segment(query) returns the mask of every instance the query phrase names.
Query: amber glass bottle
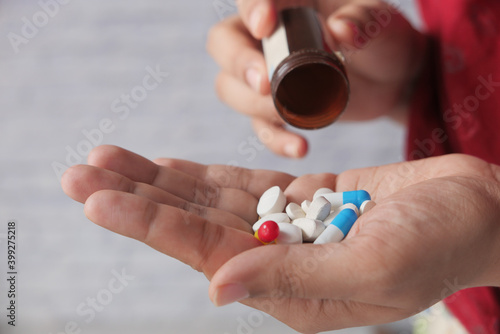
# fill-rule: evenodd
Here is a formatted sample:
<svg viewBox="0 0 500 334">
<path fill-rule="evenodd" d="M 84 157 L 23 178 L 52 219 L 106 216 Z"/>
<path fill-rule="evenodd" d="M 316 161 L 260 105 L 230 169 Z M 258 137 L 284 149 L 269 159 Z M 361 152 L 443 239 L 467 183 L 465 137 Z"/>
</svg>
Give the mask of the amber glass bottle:
<svg viewBox="0 0 500 334">
<path fill-rule="evenodd" d="M 270 37 L 263 40 L 263 47 L 268 69 L 274 103 L 281 117 L 288 123 L 296 127 L 306 129 L 317 129 L 331 124 L 337 119 L 346 107 L 349 97 L 349 83 L 343 62 L 337 54 L 333 52 L 325 37 L 323 26 L 315 10 L 308 7 L 288 8 L 280 12 L 278 25 L 274 33 Z"/>
</svg>

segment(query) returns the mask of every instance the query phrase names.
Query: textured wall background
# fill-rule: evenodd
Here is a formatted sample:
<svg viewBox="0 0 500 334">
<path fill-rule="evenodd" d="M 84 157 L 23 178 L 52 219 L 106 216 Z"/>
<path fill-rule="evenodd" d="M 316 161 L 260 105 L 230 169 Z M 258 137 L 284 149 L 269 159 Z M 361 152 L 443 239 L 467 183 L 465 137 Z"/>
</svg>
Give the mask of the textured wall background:
<svg viewBox="0 0 500 334">
<path fill-rule="evenodd" d="M 83 214 L 82 206 L 63 195 L 53 163 L 66 164 L 69 150 L 86 150 L 84 132 L 97 128 L 103 119 L 109 119 L 114 127 L 96 141 L 122 146 L 151 158 L 166 156 L 188 159 L 203 163 L 227 163 L 234 160 L 244 167 L 275 169 L 295 174 L 342 171 L 346 169 L 394 162 L 402 159 L 403 129 L 386 120 L 357 124 L 336 124 L 326 129 L 307 133 L 312 151 L 303 161 L 293 161 L 277 157 L 264 149 L 253 154 L 242 152 L 240 147 L 254 136 L 247 119 L 230 110 L 216 99 L 213 88 L 217 67 L 205 52 L 205 40 L 209 28 L 228 12 L 221 12 L 217 5 L 229 1 L 93 0 L 72 0 L 48 10 L 43 8 L 37 0 L 0 1 L 0 243 L 4 255 L 6 223 L 10 218 L 18 221 L 18 326 L 14 329 L 6 325 L 5 259 L 0 259 L 0 333 L 61 333 L 69 323 L 86 333 L 237 333 L 240 319 L 247 320 L 254 312 L 241 304 L 216 309 L 207 298 L 208 283 L 202 274 L 137 242 L 111 233 L 90 223 Z M 113 101 L 142 83 L 149 67 L 170 74 L 127 115 L 111 111 Z M 106 294 L 105 290 L 115 273 L 124 271 L 133 278 L 121 292 L 113 294 L 110 301 L 91 316 L 89 300 Z M 264 318 L 263 325 L 252 329 L 256 334 L 289 332 L 287 327 L 271 318 Z M 8 40 L 11 32 L 21 36 L 26 35 L 16 51 Z M 347 330 L 342 333 L 373 333 L 373 328 Z M 24 27 L 35 20 L 40 28 L 31 29 Z M 74 155 L 70 164 L 79 159 Z"/>
</svg>

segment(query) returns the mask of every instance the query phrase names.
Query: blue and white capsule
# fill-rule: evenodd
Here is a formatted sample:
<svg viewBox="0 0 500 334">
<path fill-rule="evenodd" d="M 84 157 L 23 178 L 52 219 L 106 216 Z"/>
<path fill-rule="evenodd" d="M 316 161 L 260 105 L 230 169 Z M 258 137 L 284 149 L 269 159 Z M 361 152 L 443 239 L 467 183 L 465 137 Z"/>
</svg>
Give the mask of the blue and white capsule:
<svg viewBox="0 0 500 334">
<path fill-rule="evenodd" d="M 348 203 L 352 203 L 357 206 L 358 210 L 360 208 L 362 203 L 366 201 L 371 200 L 371 196 L 367 191 L 363 190 L 357 190 L 355 191 L 339 192 L 323 193 L 319 195 L 322 196 L 326 199 L 332 204 L 332 208 L 337 208 L 343 205 Z"/>
<path fill-rule="evenodd" d="M 353 208 L 346 207 L 339 212 L 332 221 L 326 228 L 318 237 L 314 242 L 314 244 L 318 244 L 333 243 L 339 242 L 344 239 L 358 218 L 357 210 Z"/>
</svg>

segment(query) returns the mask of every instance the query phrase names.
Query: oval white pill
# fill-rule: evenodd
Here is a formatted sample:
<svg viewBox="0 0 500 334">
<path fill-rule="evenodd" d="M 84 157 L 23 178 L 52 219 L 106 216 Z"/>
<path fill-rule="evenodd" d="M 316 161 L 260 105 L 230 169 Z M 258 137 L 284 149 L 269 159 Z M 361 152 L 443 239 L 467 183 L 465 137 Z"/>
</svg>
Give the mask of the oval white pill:
<svg viewBox="0 0 500 334">
<path fill-rule="evenodd" d="M 311 206 L 311 201 L 307 200 L 305 200 L 301 203 L 301 207 L 303 211 L 307 214 L 307 212 L 309 208 L 310 204 Z"/>
<path fill-rule="evenodd" d="M 291 221 L 287 214 L 285 213 L 274 213 L 261 218 L 252 226 L 254 232 L 257 231 L 264 222 L 271 220 L 277 223 L 290 223 Z"/>
<path fill-rule="evenodd" d="M 323 196 L 323 194 L 334 193 L 334 191 L 328 188 L 320 188 L 315 192 L 313 196 L 313 200 L 321 196 Z"/>
<path fill-rule="evenodd" d="M 280 213 L 284 210 L 286 203 L 286 197 L 283 192 L 278 186 L 274 186 L 264 192 L 259 200 L 257 207 L 257 212 L 260 217 L 264 217 L 270 214 L 275 213 Z"/>
<path fill-rule="evenodd" d="M 293 220 L 300 218 L 305 218 L 306 214 L 298 204 L 294 203 L 289 203 L 286 208 L 286 212 L 290 219 Z"/>
<path fill-rule="evenodd" d="M 303 240 L 302 232 L 301 228 L 295 225 L 287 223 L 278 223 L 278 224 L 280 231 L 278 238 L 276 239 L 276 243 L 279 244 L 301 244 Z"/>
<path fill-rule="evenodd" d="M 293 221 L 292 220 L 292 224 L 298 226 L 302 231 L 303 241 L 307 241 L 312 242 L 324 231 L 325 227 L 322 221 L 305 218 L 300 218 Z"/>
<path fill-rule="evenodd" d="M 344 204 L 343 199 L 343 193 L 339 192 L 334 192 L 330 193 L 327 193 L 320 195 L 326 198 L 331 204 L 333 208 L 338 208 Z"/>
<path fill-rule="evenodd" d="M 360 214 L 362 215 L 367 212 L 371 210 L 372 209 L 376 206 L 376 204 L 375 202 L 371 200 L 367 200 L 362 203 L 360 207 Z"/>
<path fill-rule="evenodd" d="M 327 218 L 330 213 L 331 207 L 331 203 L 326 199 L 322 196 L 320 196 L 313 200 L 310 206 L 306 215 L 306 218 L 309 218 L 315 220 L 320 220 L 322 221 Z"/>
</svg>

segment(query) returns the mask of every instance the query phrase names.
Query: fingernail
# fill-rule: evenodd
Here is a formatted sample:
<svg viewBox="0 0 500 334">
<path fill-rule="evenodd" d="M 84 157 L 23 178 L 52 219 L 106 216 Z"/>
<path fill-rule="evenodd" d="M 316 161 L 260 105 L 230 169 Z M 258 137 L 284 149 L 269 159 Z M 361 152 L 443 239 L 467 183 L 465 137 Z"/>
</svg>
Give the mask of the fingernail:
<svg viewBox="0 0 500 334">
<path fill-rule="evenodd" d="M 253 11 L 250 16 L 249 23 L 250 27 L 249 27 L 252 32 L 254 36 L 258 36 L 258 30 L 260 26 L 263 16 L 264 10 L 261 6 L 257 6 L 257 7 L 253 9 Z"/>
<path fill-rule="evenodd" d="M 251 67 L 246 72 L 246 80 L 253 90 L 259 93 L 260 93 L 262 77 L 261 73 L 255 68 Z"/>
<path fill-rule="evenodd" d="M 292 158 L 298 158 L 299 156 L 299 148 L 297 145 L 291 144 L 287 144 L 286 146 L 285 144 L 284 151 L 285 155 Z"/>
<path fill-rule="evenodd" d="M 237 284 L 228 284 L 220 287 L 216 292 L 214 300 L 214 304 L 219 307 L 233 303 L 244 299 L 249 297 L 249 293 L 243 285 L 235 283 Z"/>
</svg>

